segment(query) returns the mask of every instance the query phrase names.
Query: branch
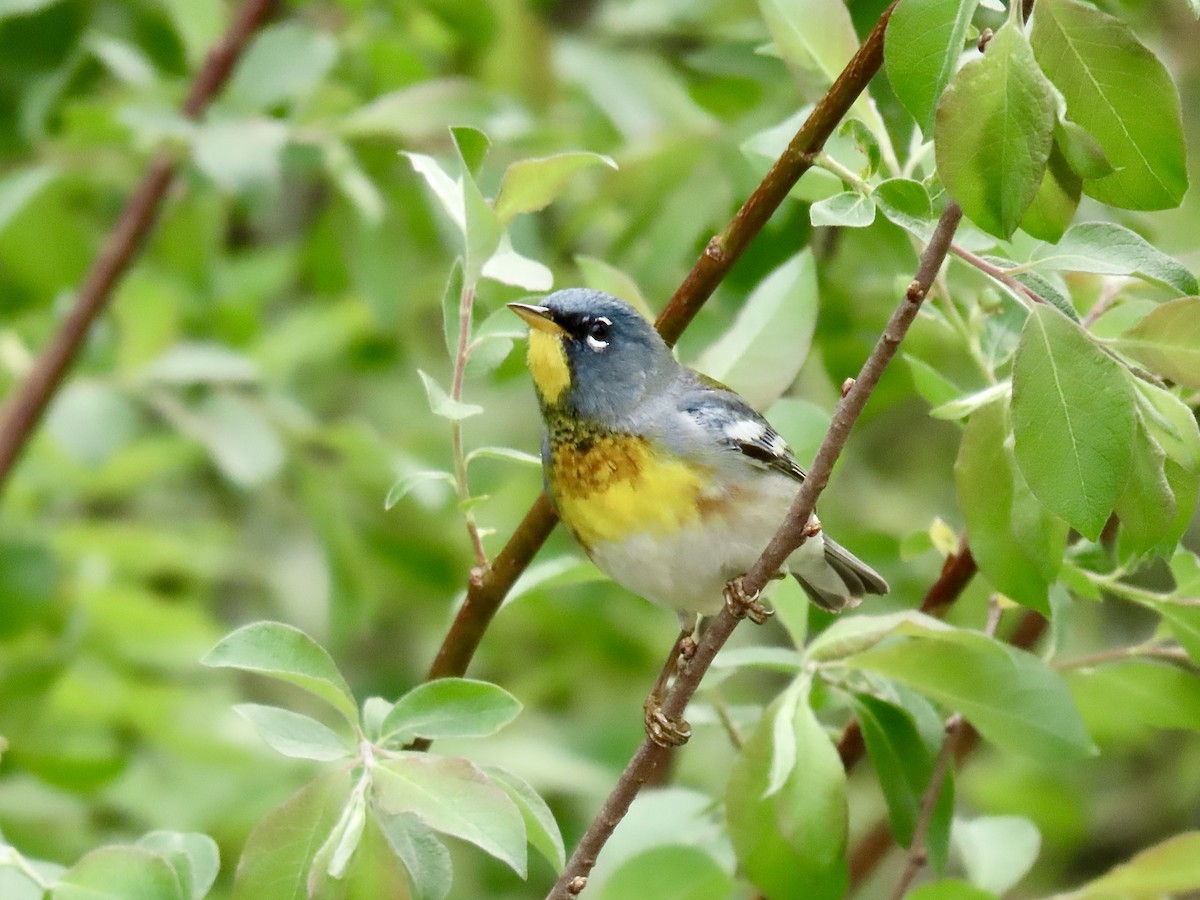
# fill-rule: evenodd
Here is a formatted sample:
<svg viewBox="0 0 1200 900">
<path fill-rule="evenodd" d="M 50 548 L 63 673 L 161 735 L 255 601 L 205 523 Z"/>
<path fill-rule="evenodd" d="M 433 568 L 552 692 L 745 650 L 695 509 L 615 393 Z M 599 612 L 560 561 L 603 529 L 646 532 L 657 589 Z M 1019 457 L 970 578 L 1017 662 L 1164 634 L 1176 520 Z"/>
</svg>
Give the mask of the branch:
<svg viewBox="0 0 1200 900">
<path fill-rule="evenodd" d="M 669 345 L 675 342 L 802 175 L 810 169 L 816 154 L 883 64 L 883 37 L 894 3 L 885 10 L 860 48 L 797 132 L 787 148 L 727 226 L 713 238 L 656 321 L 656 327 Z M 464 675 L 489 624 L 509 590 L 548 537 L 558 520 L 545 495 L 536 501 L 487 571 L 473 572 L 464 601 L 428 672 L 427 679 Z"/>
<path fill-rule="evenodd" d="M 759 559 L 741 581 L 742 592 L 751 597 L 759 594 L 788 557 L 804 541 L 811 514 L 854 425 L 884 370 L 895 354 L 947 254 L 951 239 L 962 215 L 961 208 L 952 203 L 944 210 L 931 240 L 921 256 L 917 273 L 887 326 L 863 366 L 859 376 L 839 402 L 827 433 L 785 521 Z M 645 737 L 614 789 L 581 840 L 546 900 L 569 900 L 581 892 L 603 846 L 652 772 L 666 761 L 671 751 Z M 678 676 L 661 704 L 664 714 L 672 720 L 680 718 L 712 661 L 739 621 L 727 606 L 710 622 L 686 668 Z"/>
<path fill-rule="evenodd" d="M 20 455 L 87 338 L 92 323 L 106 307 L 115 286 L 136 255 L 151 228 L 176 169 L 176 162 L 170 150 L 162 147 L 151 159 L 148 170 L 105 240 L 86 277 L 74 305 L 50 345 L 40 355 L 0 416 L 0 494 Z M 213 47 L 182 105 L 182 114 L 191 119 L 198 118 L 215 94 L 220 90 L 243 52 L 274 6 L 274 0 L 246 0 L 223 38 Z"/>
<path fill-rule="evenodd" d="M 1023 295 L 1033 302 L 1048 305 L 1047 301 L 1038 293 L 1021 282 L 1012 275 L 1010 271 L 995 265 L 967 250 L 956 245 L 951 247 L 951 251 L 965 261 L 1008 287 L 1015 292 Z"/>
</svg>

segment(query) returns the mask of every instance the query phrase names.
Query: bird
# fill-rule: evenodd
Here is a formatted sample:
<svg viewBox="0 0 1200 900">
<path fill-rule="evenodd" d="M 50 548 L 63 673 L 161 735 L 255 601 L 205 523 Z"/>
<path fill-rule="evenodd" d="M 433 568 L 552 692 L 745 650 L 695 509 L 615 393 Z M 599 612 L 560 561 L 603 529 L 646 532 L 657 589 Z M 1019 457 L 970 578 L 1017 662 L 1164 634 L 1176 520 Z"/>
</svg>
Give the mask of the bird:
<svg viewBox="0 0 1200 900">
<path fill-rule="evenodd" d="M 737 599 L 728 586 L 752 566 L 783 521 L 806 475 L 787 443 L 769 422 L 732 389 L 678 362 L 653 325 L 628 303 L 599 290 L 569 288 L 546 295 L 539 304 L 513 302 L 506 305 L 529 325 L 527 360 L 545 428 L 541 451 L 545 489 L 562 522 L 600 570 L 634 594 L 675 611 L 682 629 L 676 646 L 686 653 L 699 617 L 712 616 Z M 834 613 L 858 604 L 866 594 L 887 594 L 888 582 L 871 567 L 823 533 L 814 517 L 808 527 L 809 538 L 787 559 L 786 568 L 817 607 Z M 686 724 L 663 718 L 656 696 L 671 675 L 666 666 L 645 708 L 648 730 L 659 743 L 678 744 L 687 738 Z M 758 622 L 770 613 L 754 598 L 742 598 L 742 612 Z M 673 668 L 679 649 L 668 659 Z"/>
</svg>

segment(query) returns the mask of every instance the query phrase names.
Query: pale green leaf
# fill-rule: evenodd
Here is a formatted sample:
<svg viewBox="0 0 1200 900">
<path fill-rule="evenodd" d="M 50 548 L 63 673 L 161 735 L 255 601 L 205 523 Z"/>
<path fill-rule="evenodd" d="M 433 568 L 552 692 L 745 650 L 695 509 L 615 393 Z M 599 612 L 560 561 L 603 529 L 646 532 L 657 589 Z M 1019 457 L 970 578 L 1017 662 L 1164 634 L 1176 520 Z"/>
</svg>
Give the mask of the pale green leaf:
<svg viewBox="0 0 1200 900">
<path fill-rule="evenodd" d="M 635 897 L 655 898 L 655 900 L 728 900 L 734 890 L 734 882 L 730 875 L 724 871 L 712 855 L 699 847 L 676 844 L 667 844 L 647 849 L 625 861 L 604 883 L 597 895 L 597 900 L 628 900 Z"/>
<path fill-rule="evenodd" d="M 380 819 L 380 826 L 391 849 L 403 862 L 408 872 L 415 900 L 443 900 L 450 891 L 453 875 L 450 853 L 430 828 L 410 812 Z"/>
<path fill-rule="evenodd" d="M 876 210 L 875 203 L 868 195 L 852 191 L 847 191 L 816 202 L 810 208 L 810 221 L 813 226 L 834 226 L 860 228 L 869 226 L 875 220 Z"/>
<path fill-rule="evenodd" d="M 955 71 L 964 50 L 967 34 L 976 6 L 976 0 L 901 0 L 892 13 L 885 36 L 884 55 L 887 76 L 901 102 L 915 119 L 925 135 L 932 135 L 936 103 Z"/>
<path fill-rule="evenodd" d="M 1039 190 L 1050 154 L 1055 116 L 1055 101 L 1050 85 L 1035 64 L 1030 46 L 1019 26 L 1009 21 L 996 32 L 982 57 L 968 62 L 950 81 L 938 102 L 934 135 L 938 174 L 968 217 L 984 231 L 1002 238 L 1010 237 Z"/>
<path fill-rule="evenodd" d="M 1036 825 L 1028 819 L 1012 815 L 985 816 L 970 820 L 957 820 L 954 824 L 952 835 L 953 844 L 973 885 L 997 895 L 1004 895 L 1024 877 L 1036 861 L 1041 847 L 1041 835 Z"/>
<path fill-rule="evenodd" d="M 1031 259 L 1040 268 L 1070 271 L 1082 271 L 1110 275 L 1132 275 L 1165 287 L 1179 294 L 1196 294 L 1199 290 L 1196 278 L 1185 266 L 1155 247 L 1139 235 L 1123 226 L 1105 222 L 1089 222 L 1070 227 L 1057 244 L 1044 244 L 1035 249 Z"/>
<path fill-rule="evenodd" d="M 219 849 L 215 841 L 207 835 L 193 832 L 151 831 L 138 840 L 138 845 L 163 856 L 174 868 L 178 877 L 185 897 L 198 900 L 205 897 L 215 881 L 220 869 Z"/>
<path fill-rule="evenodd" d="M 1200 388 L 1200 297 L 1188 297 L 1164 304 L 1155 309 L 1117 340 L 1116 345 L 1121 351 L 1149 367 L 1152 371 L 1187 387 Z"/>
<path fill-rule="evenodd" d="M 278 707 L 248 703 L 235 705 L 234 710 L 253 724 L 265 742 L 284 756 L 322 761 L 330 761 L 347 757 L 354 752 L 353 742 L 342 737 L 322 723 L 308 716 Z"/>
<path fill-rule="evenodd" d="M 391 486 L 385 499 L 384 510 L 389 510 L 421 484 L 436 481 L 445 483 L 453 488 L 456 483 L 454 477 L 451 473 L 438 470 L 423 470 L 406 475 L 398 479 Z"/>
<path fill-rule="evenodd" d="M 1002 749 L 1026 757 L 1058 763 L 1065 759 L 1081 759 L 1096 752 L 1063 680 L 1038 657 L 975 632 L 950 629 L 934 631 L 911 625 L 901 625 L 897 631 L 914 637 L 880 645 L 845 660 L 846 665 L 886 675 L 961 713 L 984 737 Z"/>
<path fill-rule="evenodd" d="M 1179 96 L 1164 65 L 1138 40 L 1128 23 L 1075 0 L 1040 0 L 1033 17 L 1031 38 L 1038 64 L 1065 98 L 1069 118 L 1095 136 L 1114 171 L 1110 174 L 1084 182 L 1084 192 L 1105 203 L 1129 209 L 1160 209 L 1178 206 L 1188 185 L 1185 161 Z"/>
<path fill-rule="evenodd" d="M 349 687 L 326 650 L 298 628 L 275 622 L 258 622 L 243 626 L 221 640 L 201 661 L 205 666 L 234 668 L 258 673 L 291 683 L 326 701 L 343 715 L 349 724 L 357 721 L 357 709 Z"/>
<path fill-rule="evenodd" d="M 487 682 L 461 678 L 443 678 L 418 685 L 398 700 L 382 723 L 381 734 L 386 743 L 404 745 L 417 736 L 429 739 L 483 737 L 493 734 L 514 720 L 522 708 L 520 702 L 507 691 Z"/>
<path fill-rule="evenodd" d="M 124 846 L 109 846 L 90 852 L 60 876 L 51 889 L 50 896 L 55 900 L 186 900 L 176 872 L 162 856 L 145 848 Z"/>
<path fill-rule="evenodd" d="M 236 67 L 225 90 L 225 98 L 240 107 L 255 111 L 265 110 L 284 103 L 291 103 L 303 100 L 321 84 L 337 59 L 338 44 L 332 35 L 297 20 L 288 20 L 263 28 Z"/>
<path fill-rule="evenodd" d="M 1071 896 L 1080 900 L 1108 900 L 1115 897 L 1153 898 L 1171 896 L 1184 896 L 1200 889 L 1200 830 L 1175 835 L 1156 845 L 1140 852 L 1128 861 L 1117 866 L 1101 877 L 1079 888 Z"/>
<path fill-rule="evenodd" d="M 717 342 L 708 348 L 696 363 L 696 368 L 736 390 L 755 408 L 763 409 L 780 396 L 793 382 L 807 355 L 816 321 L 818 294 L 816 269 L 811 250 L 806 249 L 771 272 L 753 291 L 742 306 L 733 324 Z"/>
<path fill-rule="evenodd" d="M 466 403 L 454 399 L 430 376 L 422 370 L 417 370 L 424 386 L 431 411 L 438 416 L 453 420 L 459 420 L 480 414 L 484 411 L 481 405 Z"/>
<path fill-rule="evenodd" d="M 21 169 L 7 174 L 0 178 L 0 233 L 7 225 L 57 174 L 53 168 L 44 165 L 31 168 Z M 0 14 L 0 21 L 4 17 Z"/>
<path fill-rule="evenodd" d="M 617 164 L 609 157 L 589 152 L 578 151 L 559 154 L 543 158 L 521 160 L 510 165 L 504 175 L 495 203 L 495 211 L 502 225 L 506 225 L 518 214 L 537 211 L 546 207 L 562 192 L 577 173 L 587 168 L 603 165 L 616 170 Z"/>
<path fill-rule="evenodd" d="M 483 771 L 506 793 L 520 811 L 525 823 L 528 841 L 558 872 L 565 866 L 565 849 L 561 833 L 553 814 L 545 802 L 527 782 L 503 768 L 488 766 Z"/>
<path fill-rule="evenodd" d="M 1013 366 L 1012 421 L 1017 462 L 1032 492 L 1046 507 L 1093 541 L 1097 538 L 1123 488 L 1130 468 L 1135 424 L 1133 390 L 1122 366 L 1097 347 L 1080 328 L 1056 310 L 1038 304 L 1031 312 L 1022 333 Z"/>
<path fill-rule="evenodd" d="M 504 791 L 498 787 L 479 769 L 465 759 L 429 756 L 416 753 L 407 753 L 381 762 L 375 770 L 375 793 L 378 807 L 388 814 L 413 813 L 433 829 L 471 842 L 508 865 L 520 876 L 525 877 L 527 863 L 525 826 L 521 812 Z"/>
</svg>

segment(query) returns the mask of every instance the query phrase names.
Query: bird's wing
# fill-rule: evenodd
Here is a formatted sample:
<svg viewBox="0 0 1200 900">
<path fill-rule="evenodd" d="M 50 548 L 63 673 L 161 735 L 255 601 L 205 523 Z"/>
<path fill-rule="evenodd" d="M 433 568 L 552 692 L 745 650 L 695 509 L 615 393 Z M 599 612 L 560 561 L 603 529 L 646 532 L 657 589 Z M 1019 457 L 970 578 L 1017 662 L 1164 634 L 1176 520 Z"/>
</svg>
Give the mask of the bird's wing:
<svg viewBox="0 0 1200 900">
<path fill-rule="evenodd" d="M 730 453 L 737 453 L 739 457 L 757 467 L 781 473 L 797 481 L 803 480 L 805 474 L 787 443 L 770 424 L 738 395 L 724 386 L 704 376 L 697 375 L 692 387 L 681 392 L 677 410 L 706 435 L 708 445 Z"/>
</svg>

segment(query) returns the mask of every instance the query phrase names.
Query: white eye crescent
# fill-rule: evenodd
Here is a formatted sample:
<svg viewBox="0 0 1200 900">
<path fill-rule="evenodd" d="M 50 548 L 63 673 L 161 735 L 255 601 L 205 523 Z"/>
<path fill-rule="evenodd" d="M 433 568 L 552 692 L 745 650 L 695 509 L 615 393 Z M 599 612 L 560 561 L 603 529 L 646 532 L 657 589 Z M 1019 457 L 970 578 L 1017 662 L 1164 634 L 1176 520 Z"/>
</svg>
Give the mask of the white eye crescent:
<svg viewBox="0 0 1200 900">
<path fill-rule="evenodd" d="M 605 349 L 609 344 L 608 338 L 612 323 L 607 317 L 599 316 L 590 323 L 585 339 L 588 346 L 595 352 L 599 352 Z"/>
</svg>

